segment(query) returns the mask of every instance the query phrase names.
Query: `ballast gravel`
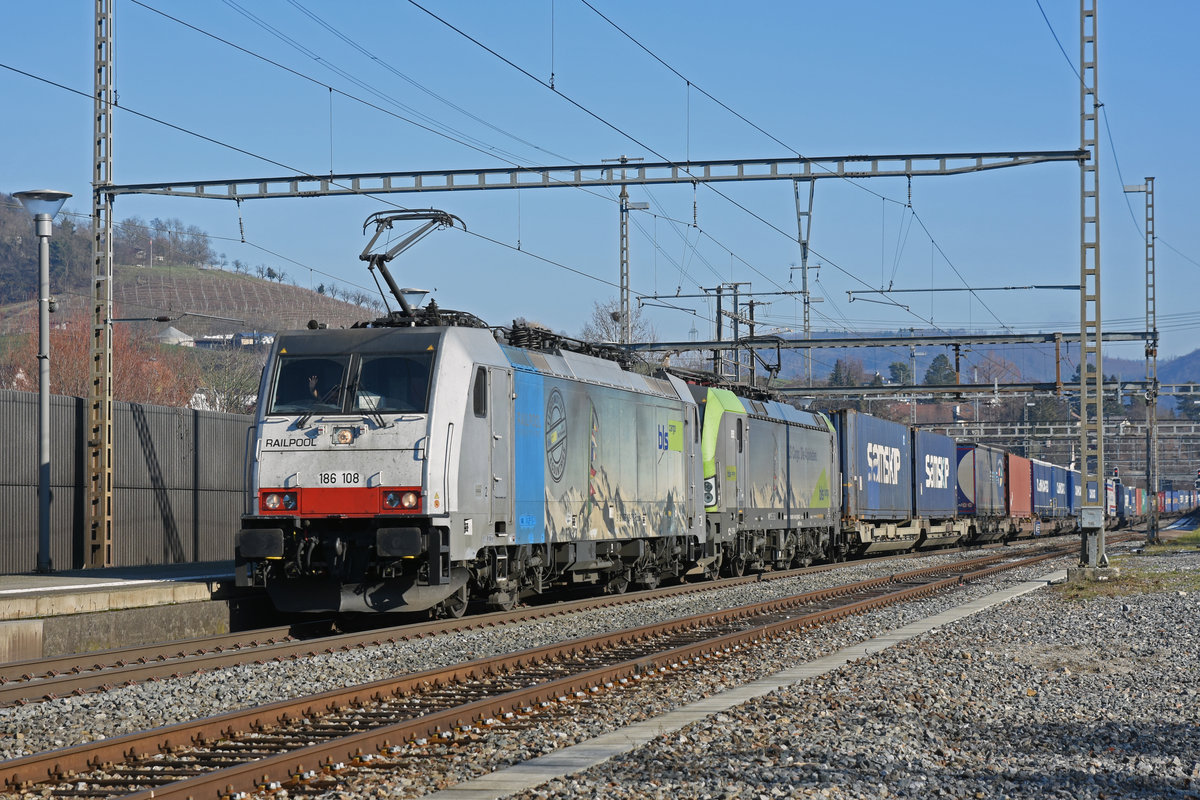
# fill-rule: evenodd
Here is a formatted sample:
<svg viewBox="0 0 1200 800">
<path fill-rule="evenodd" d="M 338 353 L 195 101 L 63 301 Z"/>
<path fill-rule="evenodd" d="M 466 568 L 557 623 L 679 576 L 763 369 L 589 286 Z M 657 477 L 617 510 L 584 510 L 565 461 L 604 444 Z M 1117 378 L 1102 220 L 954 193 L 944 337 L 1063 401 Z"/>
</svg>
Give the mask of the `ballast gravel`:
<svg viewBox="0 0 1200 800">
<path fill-rule="evenodd" d="M 882 562 L 863 562 L 847 568 L 781 580 L 760 582 L 659 600 L 385 645 L 367 649 L 330 653 L 290 662 L 240 666 L 111 690 L 107 692 L 0 709 L 0 760 L 125 734 L 156 725 L 169 725 L 352 685 L 653 623 L 724 608 L 729 608 L 940 564 L 948 564 L 980 556 L 977 552 Z M 1009 548 L 1014 556 L 1033 545 L 1026 543 Z M 892 623 L 881 621 L 879 631 Z"/>
<path fill-rule="evenodd" d="M 1196 632 L 1200 594 L 1161 593 L 1074 604 L 1037 592 L 841 668 L 821 679 L 801 683 L 660 737 L 623 757 L 519 795 L 521 799 L 578 797 L 765 798 L 788 797 L 1200 797 L 1200 638 Z M 153 723 L 168 724 L 344 685 L 547 643 L 910 569 L 913 563 L 867 563 L 842 572 L 769 582 L 651 603 L 260 667 L 246 667 L 0 711 L 0 759 L 118 734 Z M 389 766 L 351 776 L 325 798 L 414 797 L 576 743 L 881 634 L 965 601 L 1067 566 L 1068 558 L 969 584 L 953 593 L 856 617 L 671 674 L 646 678 L 643 690 L 614 690 L 527 722 L 526 728 L 478 731 L 453 744 L 425 744 L 395 755 Z M 1139 565 L 1169 570 L 1200 570 L 1200 554 L 1139 559 Z"/>
<path fill-rule="evenodd" d="M 657 738 L 651 744 L 589 770 L 514 796 L 520 800 L 559 798 L 848 798 L 1200 798 L 1200 592 L 1166 592 L 1074 603 L 1037 591 L 855 662 L 815 680 L 804 681 Z M 1137 560 L 1139 567 L 1168 571 L 1200 571 L 1200 553 Z"/>
</svg>

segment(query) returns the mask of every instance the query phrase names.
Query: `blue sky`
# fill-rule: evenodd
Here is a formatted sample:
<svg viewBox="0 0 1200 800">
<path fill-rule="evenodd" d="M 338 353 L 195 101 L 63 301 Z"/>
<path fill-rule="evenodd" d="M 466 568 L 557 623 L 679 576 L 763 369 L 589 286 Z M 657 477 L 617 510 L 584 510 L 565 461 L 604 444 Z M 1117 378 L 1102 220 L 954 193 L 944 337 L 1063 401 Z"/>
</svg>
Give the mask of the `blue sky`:
<svg viewBox="0 0 1200 800">
<path fill-rule="evenodd" d="M 114 118 L 116 183 L 218 180 L 285 175 L 593 163 L 622 155 L 669 160 L 872 154 L 1074 149 L 1079 146 L 1078 2 L 1019 0 L 1003 4 L 944 2 L 592 2 L 593 6 L 681 74 L 682 80 L 578 0 L 421 3 L 545 83 L 554 72 L 555 93 L 407 2 L 371 2 L 114 0 L 118 104 L 253 154 L 256 158 L 121 111 Z M 1076 283 L 1079 269 L 1079 168 L 1066 162 L 913 181 L 911 210 L 905 180 L 817 181 L 811 243 L 819 273 L 812 324 L 819 329 L 969 328 L 981 331 L 1078 330 L 1079 296 L 1063 291 L 897 294 L 909 310 L 847 299 L 846 290 Z M 616 297 L 619 219 L 615 191 L 556 189 L 244 202 L 240 209 L 247 245 L 240 243 L 238 207 L 232 202 L 123 196 L 115 217 L 179 218 L 229 240 L 214 244 L 228 259 L 282 266 L 297 283 L 372 286 L 360 260 L 363 218 L 392 204 L 442 208 L 462 217 L 471 231 L 511 246 L 460 233 L 437 232 L 393 264 L 400 284 L 431 288 L 440 305 L 472 311 L 495 325 L 521 315 L 575 335 L 596 301 Z M 1124 195 L 1120 186 L 1155 176 L 1160 358 L 1200 347 L 1200 237 L 1195 146 L 1200 110 L 1193 51 L 1200 4 L 1192 2 L 1102 3 L 1099 10 L 1103 311 L 1107 331 L 1144 328 L 1143 195 Z M 7 124 L 0 126 L 0 191 L 55 187 L 75 193 L 67 210 L 90 211 L 91 149 L 92 2 L 63 0 L 53 5 L 8 2 L 0 6 L 0 63 L 83 92 L 85 97 L 0 68 Z M 707 187 L 631 187 L 631 200 L 651 203 L 651 212 L 635 212 L 631 246 L 634 293 L 694 293 L 723 281 L 750 281 L 755 292 L 799 289 L 795 209 L 790 182 L 758 182 Z M 662 339 L 712 336 L 712 306 L 692 300 L 694 314 L 647 309 Z M 801 330 L 801 305 L 788 297 L 756 311 L 767 327 Z M 151 7 L 305 75 L 300 78 L 150 11 Z M 1106 356 L 1141 358 L 1142 346 L 1107 346 Z M 740 113 L 751 125 L 707 99 L 699 89 Z M 405 119 L 453 131 L 433 134 Z"/>
</svg>

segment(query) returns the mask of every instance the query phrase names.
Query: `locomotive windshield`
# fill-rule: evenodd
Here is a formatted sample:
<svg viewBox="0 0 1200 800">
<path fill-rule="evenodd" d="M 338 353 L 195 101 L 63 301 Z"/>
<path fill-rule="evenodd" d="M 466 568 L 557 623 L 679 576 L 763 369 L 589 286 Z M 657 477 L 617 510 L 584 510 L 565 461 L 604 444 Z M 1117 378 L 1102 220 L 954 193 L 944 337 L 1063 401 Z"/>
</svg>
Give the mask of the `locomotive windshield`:
<svg viewBox="0 0 1200 800">
<path fill-rule="evenodd" d="M 350 360 L 350 356 L 286 356 L 280 359 L 270 410 L 271 414 L 288 414 L 342 410 L 346 370 Z"/>
<path fill-rule="evenodd" d="M 362 356 L 360 372 L 352 411 L 415 413 L 424 413 L 427 409 L 427 402 L 433 357 L 431 353 Z"/>
<path fill-rule="evenodd" d="M 433 352 L 400 354 L 324 355 L 284 356 L 280 358 L 268 414 L 356 413 L 426 413 L 433 360 Z"/>
</svg>

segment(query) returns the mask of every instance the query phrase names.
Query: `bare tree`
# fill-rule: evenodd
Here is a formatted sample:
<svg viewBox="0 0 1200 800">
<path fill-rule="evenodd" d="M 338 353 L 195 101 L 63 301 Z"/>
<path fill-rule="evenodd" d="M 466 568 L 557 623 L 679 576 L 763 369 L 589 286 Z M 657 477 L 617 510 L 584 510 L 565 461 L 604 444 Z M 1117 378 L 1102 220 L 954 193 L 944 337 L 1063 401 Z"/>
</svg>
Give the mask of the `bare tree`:
<svg viewBox="0 0 1200 800">
<path fill-rule="evenodd" d="M 586 341 L 601 342 L 615 342 L 621 340 L 620 303 L 614 298 L 602 303 L 594 300 L 592 314 L 580 331 L 579 338 Z M 657 333 L 650 321 L 643 316 L 642 309 L 631 309 L 630 320 L 631 342 L 652 342 L 657 340 Z"/>
<path fill-rule="evenodd" d="M 115 400 L 179 407 L 187 405 L 198 383 L 199 371 L 189 348 L 161 345 L 146 336 L 143 331 L 129 325 L 118 325 L 113 329 L 113 390 Z M 90 366 L 91 322 L 89 313 L 78 311 L 66 315 L 60 326 L 51 330 L 51 350 L 54 355 L 50 392 L 69 396 L 87 397 L 90 385 Z M 30 390 L 36 390 L 37 374 L 36 337 L 31 336 L 7 353 L 16 371 L 32 377 Z"/>
<path fill-rule="evenodd" d="M 258 348 L 241 348 L 237 349 L 224 349 L 197 354 L 200 362 L 200 380 L 197 392 L 203 399 L 200 404 L 209 410 L 230 413 L 252 413 L 256 406 L 259 383 L 266 352 Z"/>
</svg>

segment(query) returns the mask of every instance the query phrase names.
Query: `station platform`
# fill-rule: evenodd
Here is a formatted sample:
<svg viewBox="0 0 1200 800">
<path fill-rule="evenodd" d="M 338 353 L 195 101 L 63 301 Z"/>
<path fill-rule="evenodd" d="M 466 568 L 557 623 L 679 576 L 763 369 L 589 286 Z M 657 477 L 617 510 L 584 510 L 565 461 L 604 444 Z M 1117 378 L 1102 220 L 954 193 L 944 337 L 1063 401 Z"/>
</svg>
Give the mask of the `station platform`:
<svg viewBox="0 0 1200 800">
<path fill-rule="evenodd" d="M 267 611 L 265 597 L 234 586 L 234 565 L 231 561 L 97 569 L 10 575 L 0 575 L 0 663 L 99 650 L 229 632 L 250 626 Z"/>
</svg>

